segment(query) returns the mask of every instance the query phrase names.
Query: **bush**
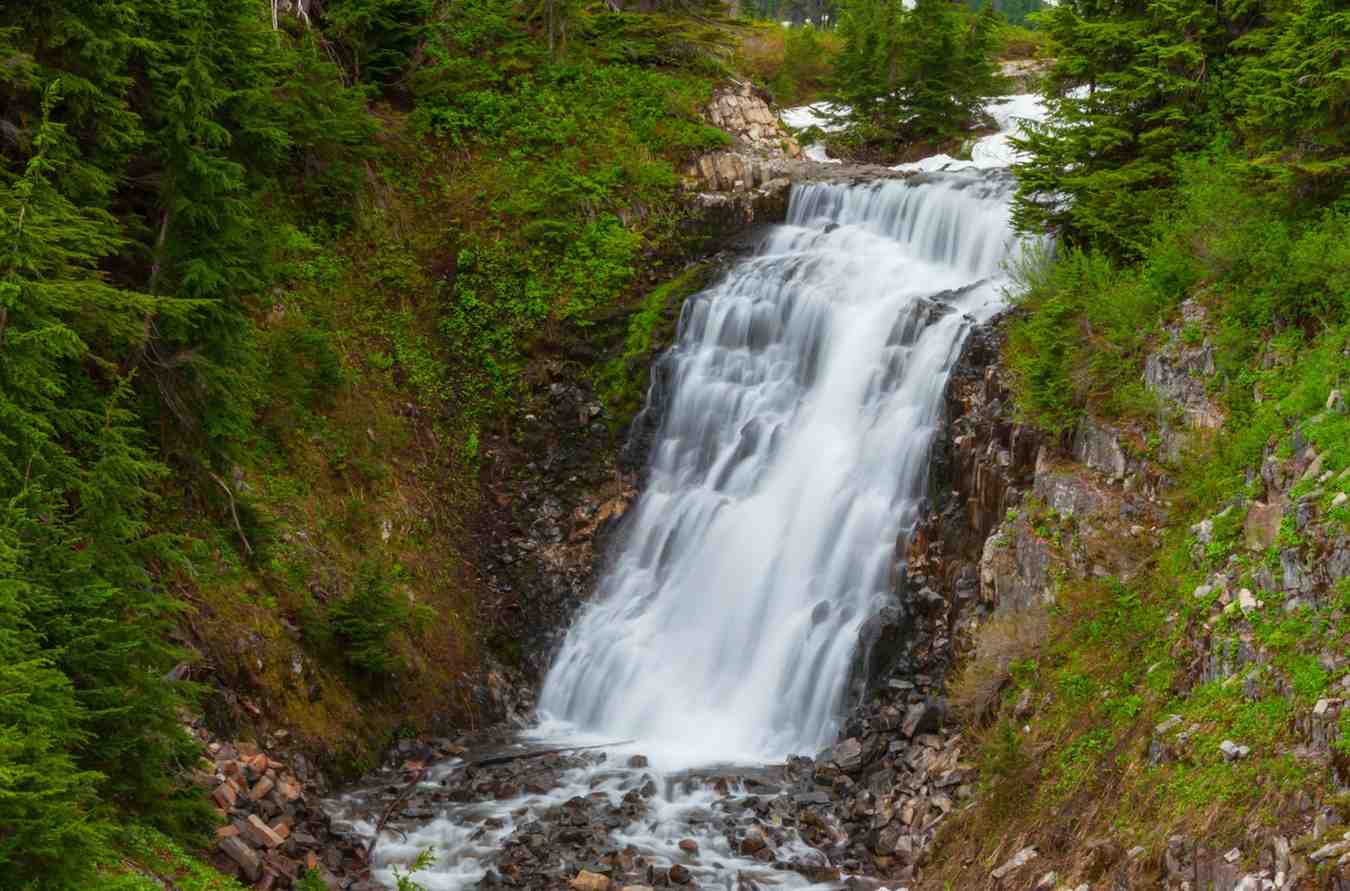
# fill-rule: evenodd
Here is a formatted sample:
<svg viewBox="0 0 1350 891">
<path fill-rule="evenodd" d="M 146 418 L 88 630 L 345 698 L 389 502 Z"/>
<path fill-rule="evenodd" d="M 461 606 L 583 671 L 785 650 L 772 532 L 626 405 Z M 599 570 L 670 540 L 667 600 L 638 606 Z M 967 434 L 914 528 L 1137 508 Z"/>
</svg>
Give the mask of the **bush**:
<svg viewBox="0 0 1350 891">
<path fill-rule="evenodd" d="M 328 620 L 334 642 L 341 648 L 343 660 L 354 670 L 376 679 L 396 674 L 405 668 L 403 658 L 395 651 L 394 636 L 401 632 L 414 632 L 423 627 L 428 620 L 427 608 L 415 605 L 405 593 L 396 589 L 397 572 L 376 561 L 369 561 L 360 568 L 350 593 L 333 603 L 328 610 Z"/>
</svg>

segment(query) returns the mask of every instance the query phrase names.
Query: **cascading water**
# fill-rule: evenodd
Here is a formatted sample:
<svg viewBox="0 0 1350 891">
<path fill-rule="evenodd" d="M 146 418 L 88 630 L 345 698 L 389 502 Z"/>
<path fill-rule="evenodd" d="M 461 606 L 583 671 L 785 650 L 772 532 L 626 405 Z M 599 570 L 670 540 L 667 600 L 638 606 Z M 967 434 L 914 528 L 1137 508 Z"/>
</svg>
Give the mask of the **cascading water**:
<svg viewBox="0 0 1350 891">
<path fill-rule="evenodd" d="M 863 623 L 898 592 L 893 565 L 917 514 L 947 374 L 969 328 L 1001 308 L 1004 263 L 1019 249 L 1009 225 L 1010 174 L 997 168 L 1013 160 L 1006 137 L 1018 114 L 1041 116 L 1035 97 L 1011 97 L 990 106 L 1005 130 L 977 143 L 974 162 L 940 161 L 945 170 L 871 184 L 802 184 L 793 189 L 787 224 L 775 228 L 758 251 L 684 306 L 677 343 L 656 368 L 649 410 L 662 413 L 645 484 L 594 598 L 570 629 L 541 691 L 541 725 L 523 737 L 538 745 L 606 743 L 606 757 L 571 761 L 572 767 L 488 776 L 458 760 L 436 766 L 422 784 L 429 800 L 442 802 L 437 816 L 379 835 L 374 876 L 392 886 L 392 868 L 430 847 L 436 863 L 416 880 L 431 891 L 457 891 L 487 880 L 553 887 L 576 875 L 578 850 L 627 864 L 680 864 L 701 887 L 802 886 L 835 868 L 790 830 L 772 854 L 786 869 L 759 862 L 729 840 L 726 827 L 772 810 L 763 790 L 812 783 L 786 767 L 738 767 L 729 779 L 710 765 L 770 765 L 796 753 L 813 754 L 834 741 Z M 333 803 L 333 812 L 368 838 L 377 832 L 359 791 Z M 458 793 L 440 786 L 458 776 Z"/>
<path fill-rule="evenodd" d="M 965 174 L 855 186 L 810 183 L 793 191 L 787 224 L 773 231 L 757 255 L 735 267 L 721 283 L 686 303 L 676 346 L 662 362 L 664 420 L 653 446 L 646 488 L 626 521 L 626 533 L 592 603 L 571 628 L 543 688 L 541 712 L 597 734 L 640 739 L 668 763 L 768 760 L 819 749 L 832 740 L 861 625 L 890 596 L 897 543 L 915 519 L 947 371 L 973 318 L 998 308 L 1000 264 L 1010 252 L 1006 178 Z"/>
</svg>

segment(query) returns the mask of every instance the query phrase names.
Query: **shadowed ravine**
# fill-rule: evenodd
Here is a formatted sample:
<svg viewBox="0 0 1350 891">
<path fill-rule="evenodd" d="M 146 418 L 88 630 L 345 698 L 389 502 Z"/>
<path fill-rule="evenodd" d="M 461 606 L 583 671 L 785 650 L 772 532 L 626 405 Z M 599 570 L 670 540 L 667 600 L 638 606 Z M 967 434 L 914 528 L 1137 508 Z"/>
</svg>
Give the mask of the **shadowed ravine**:
<svg viewBox="0 0 1350 891">
<path fill-rule="evenodd" d="M 538 727 L 521 741 L 549 747 L 630 741 L 597 751 L 527 761 L 493 772 L 454 761 L 433 767 L 424 783 L 456 800 L 381 838 L 375 850 L 378 877 L 392 884 L 389 867 L 432 847 L 437 864 L 416 878 L 430 890 L 498 883 L 562 887 L 581 869 L 717 888 L 759 882 L 791 887 L 838 880 L 848 867 L 789 831 L 766 859 L 746 843 L 748 820 L 772 814 L 774 797 L 812 797 L 810 774 L 792 756 L 813 755 L 836 740 L 863 623 L 886 603 L 905 603 L 894 564 L 918 513 L 948 372 L 969 329 L 1002 307 L 1005 263 L 1017 247 L 1008 220 L 1012 179 L 1006 170 L 971 168 L 861 185 L 810 183 L 795 185 L 786 224 L 774 228 L 757 251 L 684 305 L 677 341 L 655 372 L 653 402 L 663 413 L 641 495 L 626 517 L 594 596 L 570 628 L 543 686 Z M 343 812 L 367 836 L 376 829 L 355 792 Z"/>
</svg>

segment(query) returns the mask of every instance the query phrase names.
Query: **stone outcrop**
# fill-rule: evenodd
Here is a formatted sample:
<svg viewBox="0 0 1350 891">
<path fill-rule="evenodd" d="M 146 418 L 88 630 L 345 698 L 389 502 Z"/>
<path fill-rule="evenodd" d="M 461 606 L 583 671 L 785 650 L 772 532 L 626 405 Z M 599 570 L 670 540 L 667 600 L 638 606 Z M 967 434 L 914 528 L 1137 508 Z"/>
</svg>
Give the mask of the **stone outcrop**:
<svg viewBox="0 0 1350 891">
<path fill-rule="evenodd" d="M 729 134 L 730 146 L 699 156 L 684 172 L 686 187 L 691 193 L 692 203 L 704 218 L 722 233 L 750 223 L 782 220 L 785 215 L 792 177 L 802 158 L 800 147 L 779 121 L 764 95 L 750 84 L 732 81 L 716 91 L 703 110 L 705 120 Z"/>
<path fill-rule="evenodd" d="M 1160 410 L 1158 420 L 1167 455 L 1174 459 L 1180 455 L 1186 433 L 1191 430 L 1216 430 L 1223 424 L 1223 413 L 1208 395 L 1206 383 L 1215 373 L 1214 354 L 1209 337 L 1201 333 L 1208 318 L 1208 313 L 1196 298 L 1182 303 L 1180 322 L 1167 327 L 1165 342 L 1145 358 L 1144 381 L 1159 398 Z"/>
</svg>

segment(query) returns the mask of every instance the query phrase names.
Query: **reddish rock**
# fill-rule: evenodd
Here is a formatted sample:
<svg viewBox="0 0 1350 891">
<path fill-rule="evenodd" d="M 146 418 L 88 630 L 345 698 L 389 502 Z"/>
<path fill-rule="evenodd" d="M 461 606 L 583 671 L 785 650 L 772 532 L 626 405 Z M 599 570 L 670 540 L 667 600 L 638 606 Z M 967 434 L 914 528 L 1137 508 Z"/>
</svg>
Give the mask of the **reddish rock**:
<svg viewBox="0 0 1350 891">
<path fill-rule="evenodd" d="M 237 795 L 231 783 L 227 780 L 216 787 L 211 794 L 212 799 L 219 808 L 223 811 L 228 811 L 233 808 L 237 799 Z"/>
<path fill-rule="evenodd" d="M 243 828 L 243 833 L 249 840 L 261 847 L 274 848 L 280 846 L 283 842 L 283 838 L 279 837 L 266 823 L 255 814 L 250 814 Z"/>
<path fill-rule="evenodd" d="M 262 863 L 258 854 L 238 837 L 231 836 L 220 840 L 218 844 L 219 849 L 231 859 L 239 868 L 244 877 L 251 882 L 257 881 L 262 874 Z"/>
<path fill-rule="evenodd" d="M 275 781 L 265 776 L 256 783 L 250 793 L 250 797 L 256 801 L 260 800 L 266 797 L 272 790 L 275 786 Z"/>
</svg>

